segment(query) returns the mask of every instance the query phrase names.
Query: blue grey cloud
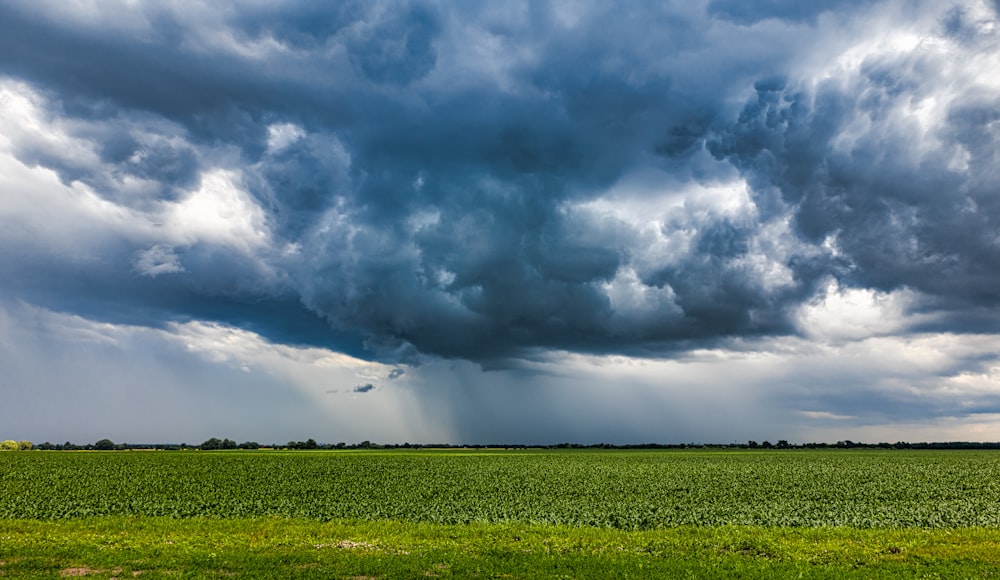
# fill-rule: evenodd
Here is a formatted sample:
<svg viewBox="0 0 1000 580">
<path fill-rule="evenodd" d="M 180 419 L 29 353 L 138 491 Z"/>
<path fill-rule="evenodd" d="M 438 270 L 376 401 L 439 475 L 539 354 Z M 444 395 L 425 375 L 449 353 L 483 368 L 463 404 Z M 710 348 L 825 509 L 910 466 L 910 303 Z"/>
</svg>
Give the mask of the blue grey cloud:
<svg viewBox="0 0 1000 580">
<path fill-rule="evenodd" d="M 761 2 L 748 3 L 735 0 L 710 0 L 707 8 L 709 13 L 716 16 L 729 19 L 744 25 L 751 25 L 767 19 L 775 19 L 794 22 L 815 22 L 816 18 L 823 14 L 834 12 L 853 11 L 875 4 L 873 0 L 818 0 L 805 3 L 792 0 L 765 0 Z"/>
<path fill-rule="evenodd" d="M 432 355 L 498 365 L 549 350 L 665 356 L 725 340 L 797 333 L 795 313 L 834 278 L 842 287 L 917 291 L 915 307 L 936 315 L 923 323 L 959 332 L 991 325 L 1000 304 L 997 232 L 998 104 L 992 86 L 947 66 L 953 57 L 986 64 L 996 47 L 996 4 L 914 2 L 912 27 L 955 53 L 935 53 L 926 42 L 901 49 L 872 49 L 853 64 L 836 64 L 854 35 L 868 42 L 871 21 L 892 28 L 895 2 L 739 3 L 717 0 L 704 3 L 445 4 L 428 2 L 245 5 L 180 12 L 167 6 L 121 6 L 107 14 L 65 13 L 45 3 L 11 2 L 0 8 L 0 78 L 29 87 L 44 117 L 84 153 L 56 146 L 25 128 L 10 150 L 25 166 L 50 168 L 66 185 L 83 184 L 97 196 L 150 222 L 148 230 L 102 233 L 101 246 L 84 257 L 55 251 L 31 238 L 12 239 L 0 260 L 4 295 L 94 318 L 160 327 L 171 321 L 214 320 L 253 330 L 276 342 L 324 346 L 365 358 L 409 362 Z M 170 216 L 215 171 L 226 171 L 261 213 L 238 231 L 259 236 L 244 244 L 203 224 L 198 237 L 176 224 L 172 237 L 154 235 Z"/>
</svg>

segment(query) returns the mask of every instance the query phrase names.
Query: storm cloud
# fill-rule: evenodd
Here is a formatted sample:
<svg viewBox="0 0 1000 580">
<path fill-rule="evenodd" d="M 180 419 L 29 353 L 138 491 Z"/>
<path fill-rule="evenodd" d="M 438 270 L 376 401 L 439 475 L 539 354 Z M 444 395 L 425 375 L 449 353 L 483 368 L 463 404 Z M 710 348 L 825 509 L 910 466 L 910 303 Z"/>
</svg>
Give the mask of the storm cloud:
<svg viewBox="0 0 1000 580">
<path fill-rule="evenodd" d="M 102 322 L 163 330 L 190 323 L 220 324 L 254 333 L 271 344 L 321 348 L 388 365 L 464 361 L 489 369 L 528 367 L 557 353 L 681 360 L 708 349 L 767 350 L 782 340 L 840 341 L 872 333 L 816 325 L 815 309 L 853 295 L 892 301 L 892 322 L 872 332 L 900 337 L 928 333 L 992 335 L 1000 323 L 1000 37 L 996 2 L 979 1 L 711 2 L 624 3 L 344 2 L 329 6 L 303 2 L 210 4 L 9 2 L 0 7 L 0 298 Z"/>
</svg>

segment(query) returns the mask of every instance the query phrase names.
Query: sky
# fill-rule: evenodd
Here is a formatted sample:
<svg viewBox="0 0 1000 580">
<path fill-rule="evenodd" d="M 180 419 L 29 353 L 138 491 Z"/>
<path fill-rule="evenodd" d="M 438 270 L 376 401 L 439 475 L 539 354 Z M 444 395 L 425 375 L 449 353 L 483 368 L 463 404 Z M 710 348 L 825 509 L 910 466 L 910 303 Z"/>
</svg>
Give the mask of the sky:
<svg viewBox="0 0 1000 580">
<path fill-rule="evenodd" d="M 0 4 L 0 404 L 0 438 L 58 442 L 198 443 L 210 437 L 266 442 L 501 443 L 677 443 L 1000 440 L 1000 0 L 765 0 L 414 2 L 11 0 Z"/>
</svg>

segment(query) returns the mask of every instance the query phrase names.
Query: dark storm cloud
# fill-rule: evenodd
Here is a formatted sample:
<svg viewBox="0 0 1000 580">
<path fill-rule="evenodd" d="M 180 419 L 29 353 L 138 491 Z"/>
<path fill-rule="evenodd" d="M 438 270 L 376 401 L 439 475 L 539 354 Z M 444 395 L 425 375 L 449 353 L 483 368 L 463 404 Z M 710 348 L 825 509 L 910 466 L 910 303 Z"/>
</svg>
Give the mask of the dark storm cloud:
<svg viewBox="0 0 1000 580">
<path fill-rule="evenodd" d="M 5 284 L 9 293 L 90 316 L 143 322 L 205 318 L 251 328 L 276 341 L 323 345 L 366 357 L 414 361 L 420 353 L 487 362 L 528 355 L 539 349 L 656 354 L 724 338 L 795 332 L 791 314 L 830 275 L 849 285 L 882 289 L 915 288 L 961 314 L 967 306 L 995 308 L 1000 257 L 996 249 L 997 100 L 987 92 L 955 100 L 934 130 L 941 144 L 917 157 L 906 154 L 911 137 L 891 114 L 935 88 L 940 64 L 912 55 L 872 56 L 850 82 L 812 85 L 792 77 L 794 55 L 826 12 L 866 11 L 871 3 L 711 2 L 706 5 L 509 4 L 347 3 L 321 8 L 307 2 L 180 13 L 163 6 L 122 8 L 101 25 L 82 15 L 55 18 L 31 3 L 0 7 L 0 73 L 29 83 L 44 99 L 49 118 L 68 120 L 62 130 L 97 154 L 76 157 L 42 140 L 15 141 L 14 152 L 23 163 L 52 168 L 65 183 L 81 182 L 114 204 L 150 213 L 196 189 L 213 167 L 240 172 L 239 182 L 264 211 L 268 247 L 245 250 L 203 242 L 139 243 L 125 235 L 110 237 L 102 258 L 88 262 L 41 254 L 35 262 L 6 256 L 0 266 L 21 282 Z M 594 208 L 621 179 L 652 168 L 671 180 L 650 185 L 650 211 L 637 217 Z M 733 211 L 684 191 L 731 185 L 739 175 L 750 185 L 749 202 Z M 966 34 L 968 50 L 982 52 L 983 41 L 962 14 L 950 13 L 941 33 Z M 859 115 L 871 122 L 847 149 L 836 145 Z M 672 209 L 652 209 L 669 195 L 689 196 Z M 785 239 L 773 231 L 789 213 L 794 230 Z M 78 276 L 71 290 L 55 283 L 60 271 Z M 953 165 L 953 148 L 967 152 L 965 169 Z M 139 194 L 125 186 L 132 180 L 154 184 Z"/>
<path fill-rule="evenodd" d="M 348 45 L 352 63 L 368 78 L 378 83 L 408 84 L 423 77 L 434 68 L 436 60 L 436 53 L 433 43 L 439 28 L 435 16 L 427 8 L 417 6 L 386 5 L 388 16 L 381 18 L 367 33 L 352 39 Z"/>
<path fill-rule="evenodd" d="M 369 383 L 365 384 L 356 386 L 352 389 L 352 392 L 357 393 L 366 393 L 371 391 L 375 389 L 375 386 Z"/>
</svg>

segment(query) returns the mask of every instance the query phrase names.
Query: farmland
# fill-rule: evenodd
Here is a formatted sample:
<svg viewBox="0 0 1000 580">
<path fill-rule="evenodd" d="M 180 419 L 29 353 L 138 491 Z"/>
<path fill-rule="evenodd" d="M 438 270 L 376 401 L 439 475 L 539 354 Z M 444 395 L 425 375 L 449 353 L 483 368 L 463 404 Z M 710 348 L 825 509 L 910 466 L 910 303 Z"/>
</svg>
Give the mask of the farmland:
<svg viewBox="0 0 1000 580">
<path fill-rule="evenodd" d="M 548 566 L 577 562 L 569 577 L 597 577 L 614 571 L 709 571 L 784 574 L 859 570 L 897 575 L 994 570 L 1000 557 L 1000 454 L 986 451 L 503 451 L 470 452 L 451 450 L 386 452 L 25 452 L 0 455 L 0 572 L 53 574 L 63 567 L 86 564 L 94 574 L 109 576 L 126 561 L 150 572 L 162 569 L 156 554 L 175 570 L 199 569 L 201 575 L 268 567 L 269 558 L 302 564 L 299 576 L 316 570 L 345 575 L 406 576 L 444 564 L 435 574 L 532 577 Z"/>
</svg>

